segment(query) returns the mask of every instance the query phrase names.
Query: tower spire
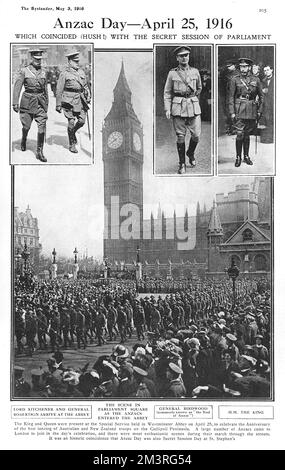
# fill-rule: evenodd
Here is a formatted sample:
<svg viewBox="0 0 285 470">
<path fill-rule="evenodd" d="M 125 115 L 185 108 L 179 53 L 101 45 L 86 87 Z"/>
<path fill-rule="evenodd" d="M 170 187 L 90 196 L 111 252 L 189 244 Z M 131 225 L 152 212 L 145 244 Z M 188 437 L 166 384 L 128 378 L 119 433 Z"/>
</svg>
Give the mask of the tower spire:
<svg viewBox="0 0 285 470">
<path fill-rule="evenodd" d="M 117 82 L 113 91 L 114 95 L 114 100 L 120 99 L 124 99 L 128 102 L 131 103 L 131 99 L 132 93 L 128 84 L 125 73 L 125 70 L 123 58 L 122 58 L 120 74 L 119 75 Z"/>
<path fill-rule="evenodd" d="M 127 80 L 125 72 L 125 64 L 122 58 L 120 73 L 116 84 L 113 90 L 114 97 L 111 109 L 104 121 L 106 124 L 106 121 L 111 120 L 119 119 L 120 120 L 127 117 L 131 118 L 140 126 L 141 126 L 140 122 L 133 108 L 132 101 L 132 93 Z"/>
<path fill-rule="evenodd" d="M 217 207 L 216 201 L 214 199 L 213 204 L 213 206 L 210 217 L 207 233 L 208 236 L 218 235 L 219 236 L 223 235 L 223 230 L 218 212 Z"/>
</svg>

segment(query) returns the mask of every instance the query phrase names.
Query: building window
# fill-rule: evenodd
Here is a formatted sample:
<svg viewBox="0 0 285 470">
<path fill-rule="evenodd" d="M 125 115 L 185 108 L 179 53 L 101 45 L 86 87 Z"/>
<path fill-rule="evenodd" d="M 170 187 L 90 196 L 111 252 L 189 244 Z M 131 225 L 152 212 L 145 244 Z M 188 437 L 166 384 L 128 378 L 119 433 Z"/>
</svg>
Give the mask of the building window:
<svg viewBox="0 0 285 470">
<path fill-rule="evenodd" d="M 30 245 L 33 245 L 33 240 L 34 239 L 30 238 Z"/>
<path fill-rule="evenodd" d="M 230 257 L 230 264 L 231 264 L 233 260 L 235 264 L 239 269 L 241 265 L 241 260 L 239 256 L 235 255 L 234 255 Z"/>
<path fill-rule="evenodd" d="M 27 229 L 24 229 L 24 233 L 27 233 Z"/>
<path fill-rule="evenodd" d="M 265 256 L 261 254 L 260 254 L 256 256 L 254 260 L 255 270 L 256 271 L 267 271 L 267 264 Z"/>
<path fill-rule="evenodd" d="M 253 233 L 250 229 L 246 229 L 242 234 L 243 238 L 243 241 L 252 241 L 253 239 Z"/>
</svg>

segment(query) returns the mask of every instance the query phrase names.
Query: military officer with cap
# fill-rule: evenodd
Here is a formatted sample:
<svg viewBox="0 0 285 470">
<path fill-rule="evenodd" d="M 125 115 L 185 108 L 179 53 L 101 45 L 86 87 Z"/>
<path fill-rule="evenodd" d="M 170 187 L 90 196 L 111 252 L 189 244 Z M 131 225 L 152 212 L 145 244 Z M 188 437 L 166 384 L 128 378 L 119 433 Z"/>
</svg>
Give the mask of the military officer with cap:
<svg viewBox="0 0 285 470">
<path fill-rule="evenodd" d="M 31 60 L 30 64 L 19 71 L 15 79 L 13 93 L 13 109 L 16 113 L 20 112 L 20 118 L 22 125 L 22 131 L 21 150 L 25 152 L 27 138 L 33 119 L 36 121 L 38 128 L 36 158 L 43 162 L 47 161 L 43 154 L 43 150 L 46 127 L 48 103 L 48 97 L 46 72 L 41 65 L 43 50 L 37 49 L 29 51 L 31 56 Z M 19 106 L 19 98 L 23 85 L 24 89 L 21 99 Z"/>
<path fill-rule="evenodd" d="M 68 121 L 68 126 L 69 150 L 73 153 L 78 153 L 76 146 L 77 142 L 76 133 L 85 123 L 87 113 L 91 99 L 90 91 L 87 82 L 85 72 L 79 67 L 79 53 L 77 50 L 66 55 L 68 60 L 68 64 L 59 76 L 56 93 L 56 111 L 60 113 L 63 108 L 64 114 Z"/>
<path fill-rule="evenodd" d="M 191 49 L 187 46 L 180 46 L 173 50 L 178 62 L 178 66 L 170 71 L 167 78 L 164 89 L 164 104 L 167 120 L 172 116 L 174 129 L 177 137 L 177 148 L 179 159 L 179 163 L 178 174 L 182 174 L 186 172 L 185 157 L 185 140 L 187 128 L 191 135 L 188 149 L 186 153 L 189 159 L 190 165 L 193 168 L 196 164 L 194 153 L 200 138 L 201 130 L 201 111 L 199 103 L 199 98 L 202 88 L 201 78 L 199 72 L 196 68 L 189 66 L 189 56 Z"/>
<path fill-rule="evenodd" d="M 251 71 L 251 67 L 253 63 L 252 59 L 245 58 L 241 58 L 238 60 L 239 68 L 239 74 L 230 81 L 228 103 L 230 116 L 234 122 L 234 126 L 237 135 L 236 140 L 236 157 L 235 166 L 239 167 L 241 163 L 242 148 L 243 148 L 244 162 L 249 165 L 252 165 L 253 163 L 249 156 L 250 136 L 254 131 L 257 123 L 261 116 L 263 104 L 263 95 L 261 83 L 258 77 L 254 76 Z"/>
</svg>

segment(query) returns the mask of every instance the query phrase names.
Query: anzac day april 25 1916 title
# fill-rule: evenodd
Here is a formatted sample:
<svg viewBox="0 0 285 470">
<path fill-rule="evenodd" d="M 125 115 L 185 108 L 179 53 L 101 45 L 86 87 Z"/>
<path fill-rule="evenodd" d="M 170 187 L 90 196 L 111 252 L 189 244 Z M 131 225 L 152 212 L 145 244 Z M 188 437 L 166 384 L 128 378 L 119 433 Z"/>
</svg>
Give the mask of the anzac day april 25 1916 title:
<svg viewBox="0 0 285 470">
<path fill-rule="evenodd" d="M 123 32 L 127 27 L 132 26 L 138 28 L 138 27 L 142 30 L 150 30 L 154 31 L 163 30 L 173 30 L 180 26 L 181 29 L 194 30 L 199 30 L 199 25 L 196 19 L 192 17 L 191 18 L 185 17 L 181 19 L 179 25 L 176 24 L 175 18 L 167 18 L 166 20 L 152 21 L 146 18 L 140 23 L 131 23 L 127 21 L 119 20 L 115 20 L 109 17 L 102 17 L 100 25 L 102 29 L 112 29 Z M 65 21 L 58 17 L 52 28 L 55 29 L 94 29 L 96 26 L 95 21 L 90 20 L 76 21 Z M 231 29 L 233 25 L 231 18 L 205 18 L 201 27 L 208 29 Z"/>
</svg>

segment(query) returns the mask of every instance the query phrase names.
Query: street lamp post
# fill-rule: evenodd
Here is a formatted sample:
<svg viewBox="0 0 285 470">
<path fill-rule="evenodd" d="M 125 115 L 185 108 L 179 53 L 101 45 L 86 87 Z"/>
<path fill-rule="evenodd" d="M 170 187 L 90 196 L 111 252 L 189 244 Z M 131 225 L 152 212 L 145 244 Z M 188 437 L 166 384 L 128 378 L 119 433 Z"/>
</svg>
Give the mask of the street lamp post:
<svg viewBox="0 0 285 470">
<path fill-rule="evenodd" d="M 73 280 L 77 280 L 78 273 L 79 269 L 77 255 L 78 255 L 78 251 L 76 247 L 75 248 L 73 252 L 74 256 L 73 274 Z"/>
<path fill-rule="evenodd" d="M 24 261 L 24 273 L 26 274 L 27 272 L 28 260 L 30 256 L 30 253 L 27 246 L 27 243 L 25 242 L 23 251 L 21 255 L 21 256 Z"/>
<path fill-rule="evenodd" d="M 234 259 L 234 257 L 232 257 L 231 261 L 231 265 L 227 270 L 228 276 L 232 279 L 233 289 L 233 307 L 235 307 L 236 299 L 236 285 L 235 285 L 237 277 L 239 276 L 239 269 L 236 265 Z"/>
<path fill-rule="evenodd" d="M 53 262 L 51 263 L 56 264 L 56 258 L 57 252 L 56 254 L 55 247 L 52 252 L 53 260 Z"/>
<path fill-rule="evenodd" d="M 20 273 L 20 263 L 21 255 L 19 251 L 20 251 L 18 247 L 16 250 L 15 259 L 15 261 L 16 275 Z"/>
<path fill-rule="evenodd" d="M 56 279 L 57 275 L 57 269 L 56 258 L 57 252 L 56 254 L 55 247 L 52 252 L 53 259 L 52 264 L 51 271 L 51 275 L 52 279 Z"/>
<path fill-rule="evenodd" d="M 77 259 L 78 251 L 76 247 L 75 248 L 73 252 L 74 256 L 74 263 L 77 264 Z"/>
</svg>

